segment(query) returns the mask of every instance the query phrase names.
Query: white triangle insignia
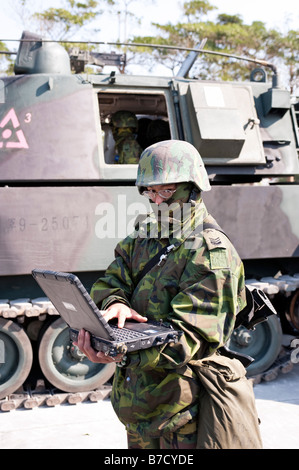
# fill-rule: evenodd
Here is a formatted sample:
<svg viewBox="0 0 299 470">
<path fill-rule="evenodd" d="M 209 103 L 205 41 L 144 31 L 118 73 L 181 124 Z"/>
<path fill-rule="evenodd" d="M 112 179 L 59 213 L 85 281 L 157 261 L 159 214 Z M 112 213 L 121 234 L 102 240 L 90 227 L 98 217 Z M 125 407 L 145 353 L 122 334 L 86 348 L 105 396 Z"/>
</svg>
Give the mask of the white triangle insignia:
<svg viewBox="0 0 299 470">
<path fill-rule="evenodd" d="M 2 141 L 0 141 L 0 148 L 6 147 L 7 148 L 23 148 L 28 149 L 29 147 L 23 132 L 20 128 L 15 133 L 18 139 L 17 141 L 8 140 L 13 134 L 11 130 L 8 128 L 3 130 L 1 135 Z M 12 107 L 4 117 L 0 123 L 0 128 L 4 129 L 3 128 L 11 121 L 14 129 L 17 129 L 20 125 L 19 121 L 15 112 Z"/>
</svg>

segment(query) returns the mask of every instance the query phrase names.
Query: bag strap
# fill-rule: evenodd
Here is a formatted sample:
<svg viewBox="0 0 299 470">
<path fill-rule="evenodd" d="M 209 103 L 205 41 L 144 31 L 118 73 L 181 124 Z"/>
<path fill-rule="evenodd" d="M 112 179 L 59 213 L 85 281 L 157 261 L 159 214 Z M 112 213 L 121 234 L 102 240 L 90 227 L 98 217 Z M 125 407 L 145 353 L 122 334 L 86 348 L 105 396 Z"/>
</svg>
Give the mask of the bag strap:
<svg viewBox="0 0 299 470">
<path fill-rule="evenodd" d="M 164 247 L 151 259 L 149 261 L 138 275 L 136 279 L 137 285 L 140 281 L 156 264 L 160 265 L 161 262 L 166 259 L 168 255 L 175 247 L 175 245 L 170 245 L 165 247 Z M 210 229 L 215 229 L 221 232 L 225 235 L 227 236 L 225 233 L 218 224 L 214 223 L 210 223 L 203 221 L 203 230 Z"/>
<path fill-rule="evenodd" d="M 176 245 L 170 245 L 165 247 L 164 247 L 152 258 L 149 261 L 138 275 L 136 280 L 138 284 L 148 271 L 149 271 L 157 264 L 159 265 L 163 260 L 167 258 L 168 254 L 172 251 L 175 246 Z"/>
<path fill-rule="evenodd" d="M 245 284 L 247 304 L 241 312 L 237 315 L 235 329 L 242 324 L 249 329 L 254 329 L 257 323 L 266 320 L 269 315 L 276 314 L 276 311 L 267 297 L 263 292 L 256 288 L 252 293 Z M 141 272 L 137 276 L 137 285 L 147 272 L 158 263 L 158 265 L 167 258 L 168 254 L 175 248 L 175 245 L 170 245 L 161 249 L 145 266 Z M 255 360 L 251 357 L 242 353 L 230 350 L 226 345 L 218 349 L 222 355 L 232 358 L 235 358 L 241 361 L 244 367 L 247 367 Z M 229 239 L 227 235 L 218 224 L 203 221 L 203 230 L 210 229 L 215 229 L 221 232 Z M 258 303 L 256 299 L 257 295 L 259 299 Z"/>
<path fill-rule="evenodd" d="M 264 321 L 269 316 L 277 313 L 271 302 L 261 290 L 256 288 L 252 291 L 245 285 L 247 305 L 237 314 L 235 329 L 242 324 L 248 329 L 254 329 L 257 323 Z M 137 285 L 147 272 L 153 268 L 156 264 L 160 265 L 163 260 L 167 259 L 168 254 L 176 247 L 172 244 L 161 249 L 145 266 L 141 272 L 137 276 Z M 221 232 L 229 239 L 227 235 L 217 223 L 211 223 L 204 220 L 203 223 L 203 230 L 210 229 L 214 229 Z"/>
</svg>

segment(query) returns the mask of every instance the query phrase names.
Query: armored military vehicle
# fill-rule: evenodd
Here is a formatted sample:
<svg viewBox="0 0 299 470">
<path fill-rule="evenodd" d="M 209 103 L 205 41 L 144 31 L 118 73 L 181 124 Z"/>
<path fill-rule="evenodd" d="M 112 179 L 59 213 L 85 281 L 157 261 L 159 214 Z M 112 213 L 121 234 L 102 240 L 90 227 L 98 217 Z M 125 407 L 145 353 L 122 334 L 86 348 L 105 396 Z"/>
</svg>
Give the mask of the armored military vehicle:
<svg viewBox="0 0 299 470">
<path fill-rule="evenodd" d="M 247 284 L 261 288 L 272 301 L 278 313 L 256 327 L 254 331 L 241 327 L 235 330 L 230 342 L 230 348 L 251 356 L 256 360 L 248 367 L 248 375 L 270 380 L 281 370 L 287 372 L 291 366 L 289 343 L 283 345 L 283 334 L 298 337 L 299 321 L 299 221 L 298 213 L 299 187 L 293 178 L 299 173 L 298 156 L 298 113 L 287 90 L 281 87 L 275 68 L 257 67 L 246 82 L 220 82 L 185 78 L 194 59 L 190 55 L 176 78 L 97 73 L 89 75 L 72 72 L 69 55 L 61 45 L 24 31 L 15 62 L 14 75 L 0 80 L 0 380 L 1 410 L 9 410 L 21 405 L 29 408 L 44 403 L 51 406 L 65 400 L 71 403 L 86 399 L 98 400 L 110 389 L 107 383 L 114 372 L 114 366 L 91 364 L 70 341 L 67 327 L 30 274 L 33 268 L 39 268 L 76 273 L 88 290 L 113 258 L 114 248 L 118 240 L 130 233 L 136 216 L 149 208 L 134 186 L 137 169 L 137 164 L 117 164 L 114 140 L 109 122 L 113 112 L 124 110 L 133 112 L 138 117 L 139 129 L 138 140 L 143 148 L 157 140 L 167 138 L 186 140 L 194 145 L 203 157 L 213 190 L 204 194 L 205 204 L 235 245 L 245 264 Z M 150 133 L 145 130 L 145 124 L 163 122 Z M 76 70 L 81 65 L 77 55 Z"/>
</svg>

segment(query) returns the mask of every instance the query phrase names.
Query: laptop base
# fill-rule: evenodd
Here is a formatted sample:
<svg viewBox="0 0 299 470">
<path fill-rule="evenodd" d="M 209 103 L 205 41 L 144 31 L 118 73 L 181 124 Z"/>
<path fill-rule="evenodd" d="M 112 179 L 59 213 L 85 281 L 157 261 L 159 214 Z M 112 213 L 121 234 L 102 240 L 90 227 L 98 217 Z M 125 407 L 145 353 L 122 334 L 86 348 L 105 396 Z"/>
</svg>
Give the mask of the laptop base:
<svg viewBox="0 0 299 470">
<path fill-rule="evenodd" d="M 146 334 L 141 338 L 135 339 L 137 338 L 128 339 L 124 342 L 112 341 L 97 337 L 94 335 L 90 334 L 91 342 L 91 346 L 97 351 L 102 352 L 106 355 L 113 357 L 119 354 L 124 354 L 128 352 L 132 352 L 139 350 L 146 349 L 153 346 L 158 346 L 172 342 L 176 344 L 183 332 L 174 330 L 172 327 L 167 325 L 154 322 L 148 322 L 143 324 L 148 329 L 163 327 L 163 329 L 167 328 L 170 331 L 163 331 L 159 332 L 159 336 L 154 337 Z M 72 341 L 77 343 L 79 331 L 71 327 L 69 330 L 71 342 Z M 126 323 L 123 328 L 126 330 Z"/>
<path fill-rule="evenodd" d="M 139 349 L 146 349 L 153 346 L 159 346 L 166 343 L 173 342 L 177 342 L 183 332 L 174 330 L 171 325 L 167 323 L 152 321 L 143 322 L 129 321 L 126 322 L 124 328 L 119 328 L 114 324 L 108 323 L 105 319 L 103 311 L 99 310 L 79 279 L 73 274 L 47 270 L 33 269 L 32 274 L 33 276 L 69 327 L 71 331 L 71 339 L 77 343 L 78 333 L 82 328 L 91 334 L 91 343 L 95 350 L 102 351 L 107 355 L 115 356 L 120 353 L 137 351 Z"/>
</svg>

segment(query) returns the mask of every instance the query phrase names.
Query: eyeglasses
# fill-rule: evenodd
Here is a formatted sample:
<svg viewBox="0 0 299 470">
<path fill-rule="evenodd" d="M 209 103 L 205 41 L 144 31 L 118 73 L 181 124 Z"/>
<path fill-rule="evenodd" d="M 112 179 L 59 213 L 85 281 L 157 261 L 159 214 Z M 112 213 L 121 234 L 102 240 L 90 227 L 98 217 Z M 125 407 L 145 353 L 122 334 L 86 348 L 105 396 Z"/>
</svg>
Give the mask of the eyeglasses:
<svg viewBox="0 0 299 470">
<path fill-rule="evenodd" d="M 141 194 L 150 199 L 155 199 L 157 195 L 158 194 L 161 198 L 165 199 L 165 200 L 170 198 L 176 191 L 176 189 L 167 189 L 158 191 L 150 190 L 146 190 Z"/>
</svg>

